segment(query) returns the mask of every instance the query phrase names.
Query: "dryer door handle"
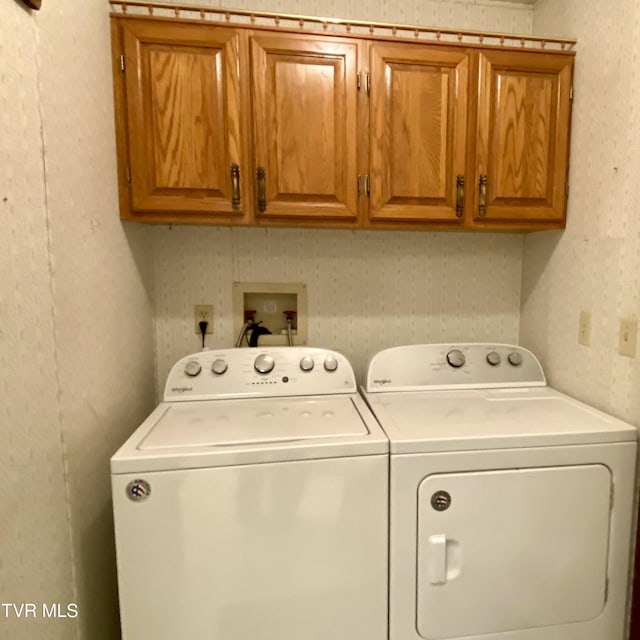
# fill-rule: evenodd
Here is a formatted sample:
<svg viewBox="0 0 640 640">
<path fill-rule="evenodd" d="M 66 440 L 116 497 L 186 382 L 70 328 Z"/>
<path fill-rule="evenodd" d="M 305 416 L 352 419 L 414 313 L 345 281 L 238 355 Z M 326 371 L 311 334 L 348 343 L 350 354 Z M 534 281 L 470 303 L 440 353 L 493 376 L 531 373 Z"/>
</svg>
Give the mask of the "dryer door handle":
<svg viewBox="0 0 640 640">
<path fill-rule="evenodd" d="M 447 545 L 446 535 L 442 534 L 430 535 L 427 541 L 427 578 L 430 584 L 442 584 L 446 583 L 447 573 L 446 559 Z"/>
</svg>

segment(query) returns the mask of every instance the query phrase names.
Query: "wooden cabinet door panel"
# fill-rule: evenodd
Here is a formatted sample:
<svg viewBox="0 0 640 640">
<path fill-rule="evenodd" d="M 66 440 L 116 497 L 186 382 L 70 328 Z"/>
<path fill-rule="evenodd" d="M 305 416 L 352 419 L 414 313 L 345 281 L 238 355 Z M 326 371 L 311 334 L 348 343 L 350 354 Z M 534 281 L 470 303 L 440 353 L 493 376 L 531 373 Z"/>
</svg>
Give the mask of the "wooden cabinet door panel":
<svg viewBox="0 0 640 640">
<path fill-rule="evenodd" d="M 464 178 L 466 151 L 466 128 L 468 105 L 469 54 L 465 51 L 409 44 L 374 44 L 371 48 L 371 113 L 370 170 L 371 188 L 370 220 L 442 221 L 460 222 L 463 212 L 457 205 L 457 176 Z"/>
<path fill-rule="evenodd" d="M 283 35 L 257 35 L 251 38 L 252 93 L 254 118 L 255 166 L 264 170 L 264 194 L 267 200 L 259 207 L 258 218 L 280 218 L 357 220 L 356 124 L 356 85 L 357 43 L 310 36 Z"/>
<path fill-rule="evenodd" d="M 573 58 L 559 55 L 488 51 L 479 54 L 479 83 L 476 163 L 474 220 L 545 222 L 564 223 L 566 211 L 566 188 L 570 115 L 570 94 Z M 485 175 L 484 196 L 480 195 L 480 177 Z"/>
<path fill-rule="evenodd" d="M 123 37 L 126 65 L 127 114 L 131 180 L 131 206 L 134 212 L 173 212 L 177 218 L 184 213 L 214 214 L 226 221 L 243 218 L 249 195 L 234 192 L 232 185 L 242 185 L 241 180 L 232 179 L 232 168 L 247 171 L 241 138 L 240 91 L 238 72 L 239 38 L 235 30 L 214 28 L 204 25 L 173 24 L 131 21 L 124 28 Z"/>
</svg>

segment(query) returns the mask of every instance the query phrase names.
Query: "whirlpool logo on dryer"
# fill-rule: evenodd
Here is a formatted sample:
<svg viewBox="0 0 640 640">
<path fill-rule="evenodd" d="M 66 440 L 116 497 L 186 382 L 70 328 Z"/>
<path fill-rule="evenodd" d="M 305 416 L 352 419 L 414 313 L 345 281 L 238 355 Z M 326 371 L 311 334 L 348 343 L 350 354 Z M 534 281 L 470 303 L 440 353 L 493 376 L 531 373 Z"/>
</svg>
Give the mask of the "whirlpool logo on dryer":
<svg viewBox="0 0 640 640">
<path fill-rule="evenodd" d="M 372 383 L 382 385 L 389 384 L 393 381 L 390 379 L 374 379 Z"/>
<path fill-rule="evenodd" d="M 189 387 L 184 386 L 180 387 L 172 387 L 172 392 L 181 393 L 188 392 L 193 390 L 193 387 Z"/>
</svg>

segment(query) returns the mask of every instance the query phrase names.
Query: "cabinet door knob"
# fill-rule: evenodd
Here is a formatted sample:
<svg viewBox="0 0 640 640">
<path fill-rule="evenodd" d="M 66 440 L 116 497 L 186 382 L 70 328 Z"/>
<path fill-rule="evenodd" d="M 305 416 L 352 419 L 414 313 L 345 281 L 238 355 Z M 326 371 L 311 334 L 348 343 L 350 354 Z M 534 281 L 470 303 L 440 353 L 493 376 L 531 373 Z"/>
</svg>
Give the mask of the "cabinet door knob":
<svg viewBox="0 0 640 640">
<path fill-rule="evenodd" d="M 241 198 L 240 195 L 240 168 L 238 164 L 234 163 L 231 166 L 231 176 L 232 198 L 232 208 L 237 211 L 240 207 Z"/>
<path fill-rule="evenodd" d="M 460 218 L 463 214 L 464 208 L 464 182 L 465 184 L 464 176 L 460 174 L 457 176 L 456 183 L 456 216 Z"/>
<path fill-rule="evenodd" d="M 478 212 L 479 216 L 484 216 L 486 213 L 486 201 L 487 183 L 488 179 L 486 174 L 481 174 L 479 180 L 479 203 Z"/>
<path fill-rule="evenodd" d="M 259 212 L 265 212 L 267 208 L 266 193 L 266 172 L 264 167 L 258 167 L 257 170 L 258 201 L 258 208 Z"/>
</svg>

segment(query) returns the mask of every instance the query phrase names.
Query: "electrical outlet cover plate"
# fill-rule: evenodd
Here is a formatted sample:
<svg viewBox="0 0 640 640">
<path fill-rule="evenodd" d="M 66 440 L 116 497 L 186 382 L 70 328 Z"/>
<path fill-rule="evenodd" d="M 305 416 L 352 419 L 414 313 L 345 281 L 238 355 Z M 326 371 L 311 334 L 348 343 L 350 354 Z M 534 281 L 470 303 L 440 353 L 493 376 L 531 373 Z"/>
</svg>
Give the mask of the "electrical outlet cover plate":
<svg viewBox="0 0 640 640">
<path fill-rule="evenodd" d="M 591 346 L 591 313 L 587 311 L 582 311 L 579 318 L 578 337 L 578 342 L 579 344 L 587 347 Z"/>
<path fill-rule="evenodd" d="M 635 358 L 636 353 L 637 331 L 637 319 L 621 319 L 620 324 L 619 347 L 619 354 L 625 356 L 632 358 Z"/>
<path fill-rule="evenodd" d="M 206 331 L 206 334 L 213 334 L 213 305 L 194 305 L 194 320 L 195 334 L 201 335 L 199 324 L 202 320 L 208 323 Z"/>
</svg>

